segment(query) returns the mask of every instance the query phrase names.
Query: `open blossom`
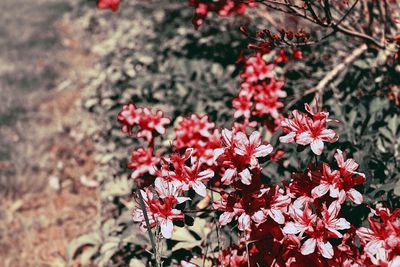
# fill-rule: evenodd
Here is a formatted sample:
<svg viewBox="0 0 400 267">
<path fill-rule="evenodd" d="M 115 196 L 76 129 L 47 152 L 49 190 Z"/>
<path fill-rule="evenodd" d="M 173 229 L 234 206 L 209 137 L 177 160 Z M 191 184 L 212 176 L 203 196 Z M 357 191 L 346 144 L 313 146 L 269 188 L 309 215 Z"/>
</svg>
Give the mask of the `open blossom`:
<svg viewBox="0 0 400 267">
<path fill-rule="evenodd" d="M 219 159 L 222 161 L 222 165 L 227 167 L 221 180 L 223 183 L 228 184 L 232 183 L 235 177 L 239 177 L 242 183 L 247 185 L 251 184 L 252 179 L 250 170 L 259 167 L 258 158 L 267 156 L 274 150 L 270 144 L 267 145 L 261 144 L 261 134 L 255 130 L 249 137 L 243 132 L 234 132 L 224 129 L 222 132 L 223 142 L 226 147 L 217 149 L 214 151 L 215 159 Z"/>
<path fill-rule="evenodd" d="M 355 231 L 360 238 L 366 255 L 371 261 L 374 264 L 388 266 L 398 266 L 400 259 L 400 209 L 396 209 L 392 214 L 387 208 L 380 208 L 372 211 L 380 218 L 381 222 L 374 218 L 368 218 L 370 228 L 362 227 Z"/>
<path fill-rule="evenodd" d="M 157 111 L 154 115 L 149 108 L 136 108 L 134 104 L 129 104 L 123 106 L 122 110 L 118 113 L 118 120 L 122 125 L 122 131 L 125 133 L 132 134 L 132 131 L 135 126 L 138 128 L 137 137 L 142 137 L 150 143 L 156 135 L 164 135 L 166 130 L 165 126 L 170 123 L 170 119 L 164 117 L 163 111 Z"/>
<path fill-rule="evenodd" d="M 309 177 L 315 181 L 319 181 L 319 185 L 312 190 L 312 196 L 315 198 L 320 198 L 329 192 L 330 197 L 337 198 L 340 203 L 343 203 L 347 197 L 356 204 L 361 204 L 363 200 L 362 195 L 353 187 L 362 184 L 365 180 L 365 175 L 355 171 L 358 167 L 358 164 L 352 159 L 348 159 L 344 161 L 342 150 L 337 150 L 334 156 L 340 169 L 332 171 L 330 167 L 327 163 L 322 163 L 322 171 L 321 169 L 309 172 Z"/>
<path fill-rule="evenodd" d="M 115 12 L 116 11 L 118 10 L 120 2 L 120 0 L 97 0 L 97 8 L 102 9 L 110 9 Z"/>
<path fill-rule="evenodd" d="M 183 156 L 176 154 L 171 155 L 169 159 L 166 159 L 166 163 L 164 163 L 161 169 L 157 174 L 157 176 L 167 181 L 171 182 L 180 188 L 184 191 L 189 191 L 187 190 L 192 189 L 198 194 L 204 197 L 207 195 L 207 191 L 205 183 L 214 176 L 214 172 L 207 168 L 202 168 L 203 164 L 191 156 L 193 149 L 188 149 Z M 191 165 L 187 166 L 186 163 L 189 159 Z"/>
<path fill-rule="evenodd" d="M 214 203 L 213 206 L 215 209 L 224 211 L 219 218 L 219 225 L 226 225 L 232 221 L 232 220 L 237 219 L 238 221 L 238 229 L 242 231 L 250 230 L 251 222 L 250 215 L 246 213 L 245 208 L 242 202 L 237 194 L 224 194 L 219 202 Z"/>
<path fill-rule="evenodd" d="M 250 83 L 261 81 L 273 77 L 273 64 L 268 64 L 263 60 L 261 55 L 260 54 L 256 54 L 255 56 L 250 57 L 246 60 L 246 64 L 244 70 L 241 75 L 241 78 Z"/>
<path fill-rule="evenodd" d="M 173 145 L 180 151 L 185 150 L 189 148 L 193 149 L 192 153 L 192 157 L 198 158 L 202 162 L 204 162 L 209 165 L 213 165 L 214 149 L 220 147 L 220 135 L 219 131 L 215 128 L 215 124 L 210 122 L 207 115 L 201 116 L 194 114 L 187 118 L 183 118 L 175 129 L 176 136 L 174 140 Z"/>
<path fill-rule="evenodd" d="M 234 114 L 234 118 L 244 117 L 245 118 L 250 118 L 251 114 L 251 111 L 253 104 L 252 100 L 251 102 L 252 96 L 248 91 L 241 91 L 238 96 L 234 100 L 233 98 L 232 105 L 235 110 L 236 110 Z"/>
<path fill-rule="evenodd" d="M 155 227 L 159 225 L 161 229 L 161 232 L 164 238 L 171 238 L 173 229 L 173 220 L 183 220 L 184 216 L 180 210 L 174 208 L 175 205 L 181 203 L 188 199 L 177 197 L 178 189 L 173 187 L 174 185 L 164 185 L 160 179 L 156 185 L 156 190 L 160 193 L 159 198 L 155 198 L 154 194 L 148 190 L 140 190 L 140 194 L 142 195 L 146 208 L 146 212 L 148 217 L 150 226 L 151 228 Z M 133 213 L 133 221 L 141 223 L 141 227 L 144 231 L 147 227 L 146 224 L 144 214 L 142 209 L 136 208 Z"/>
<path fill-rule="evenodd" d="M 296 110 L 292 112 L 293 116 L 293 119 L 286 118 L 281 122 L 282 130 L 287 135 L 279 137 L 282 143 L 288 143 L 295 142 L 301 145 L 310 145 L 313 152 L 317 155 L 321 155 L 324 148 L 324 142 L 329 142 L 331 143 L 337 141 L 338 138 L 336 133 L 332 130 L 326 128 L 328 122 L 334 121 L 328 118 L 329 113 L 323 112 L 312 113 L 310 108 L 308 104 L 305 104 L 305 109 L 313 116 L 311 117 Z"/>
<path fill-rule="evenodd" d="M 131 159 L 130 163 L 128 164 L 128 168 L 134 170 L 131 176 L 134 180 L 135 179 L 144 174 L 147 173 L 154 175 L 157 169 L 157 165 L 158 165 L 161 159 L 160 157 L 153 155 L 153 149 L 151 148 L 146 149 L 142 148 L 140 148 L 137 150 L 132 152 Z"/>
<path fill-rule="evenodd" d="M 221 16 L 227 16 L 233 13 L 242 14 L 246 11 L 248 4 L 242 1 L 238 0 L 218 0 L 214 1 L 198 0 L 189 0 L 189 4 L 195 8 L 194 15 L 192 21 L 193 25 L 197 28 L 203 24 L 208 12 L 214 12 Z"/>
<path fill-rule="evenodd" d="M 269 188 L 262 193 L 262 198 L 265 202 L 263 203 L 262 208 L 253 215 L 252 218 L 255 222 L 259 224 L 265 222 L 268 216 L 272 218 L 276 223 L 281 224 L 285 224 L 285 219 L 284 215 L 287 211 L 287 208 L 291 201 L 290 197 L 287 195 L 283 195 L 283 193 L 277 186 L 274 188 Z"/>
<path fill-rule="evenodd" d="M 308 204 L 306 204 L 304 210 L 299 209 L 295 207 L 292 210 L 291 215 L 295 222 L 288 222 L 282 231 L 287 234 L 300 234 L 301 237 L 305 232 L 309 237 L 304 237 L 305 241 L 300 249 L 301 254 L 308 255 L 315 252 L 316 246 L 323 257 L 329 259 L 333 258 L 334 252 L 332 245 L 328 240 L 328 238 L 342 238 L 342 234 L 338 230 L 350 229 L 350 223 L 343 218 L 337 218 L 340 210 L 340 204 L 337 202 L 332 202 L 327 210 L 325 206 L 322 212 L 322 216 L 318 217 L 317 215 L 313 214 Z"/>
</svg>

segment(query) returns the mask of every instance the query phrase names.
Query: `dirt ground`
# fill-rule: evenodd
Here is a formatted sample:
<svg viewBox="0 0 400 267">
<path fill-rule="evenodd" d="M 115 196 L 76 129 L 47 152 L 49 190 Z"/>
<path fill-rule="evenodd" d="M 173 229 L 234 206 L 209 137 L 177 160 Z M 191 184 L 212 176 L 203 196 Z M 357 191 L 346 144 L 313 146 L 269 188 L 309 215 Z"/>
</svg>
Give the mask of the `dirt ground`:
<svg viewBox="0 0 400 267">
<path fill-rule="evenodd" d="M 63 16 L 70 8 L 68 1 L 48 0 L 31 1 L 27 0 L 3 0 L 2 4 L 4 12 L 0 19 L 0 131 L 0 243 L 1 266 L 64 266 L 66 262 L 66 248 L 69 241 L 97 226 L 96 222 L 98 207 L 98 189 L 92 175 L 94 167 L 94 139 L 98 130 L 93 118 L 81 108 L 82 93 L 80 88 L 93 63 L 93 58 L 74 36 L 74 29 L 64 22 Z"/>
</svg>

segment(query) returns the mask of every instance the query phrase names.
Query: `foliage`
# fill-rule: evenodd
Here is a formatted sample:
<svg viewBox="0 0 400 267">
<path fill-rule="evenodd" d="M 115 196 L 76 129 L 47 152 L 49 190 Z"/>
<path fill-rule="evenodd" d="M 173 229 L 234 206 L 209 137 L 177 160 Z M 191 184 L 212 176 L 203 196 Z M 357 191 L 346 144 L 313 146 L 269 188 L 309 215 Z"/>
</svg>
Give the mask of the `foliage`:
<svg viewBox="0 0 400 267">
<path fill-rule="evenodd" d="M 94 93 L 85 103 L 86 107 L 102 117 L 105 128 L 103 139 L 108 145 L 103 147 L 104 165 L 113 168 L 113 177 L 107 177 L 102 188 L 103 202 L 103 224 L 108 230 L 97 233 L 101 238 L 72 245 L 71 257 L 77 256 L 84 246 L 93 247 L 88 257 L 104 265 L 126 265 L 139 266 L 137 260 L 163 262 L 166 267 L 175 263 L 190 267 L 189 261 L 202 265 L 255 266 L 257 262 L 270 265 L 284 266 L 285 261 L 296 259 L 299 264 L 361 264 L 380 265 L 396 260 L 396 248 L 385 258 L 376 258 L 376 251 L 362 250 L 354 242 L 356 227 L 364 245 L 379 235 L 361 227 L 371 212 L 380 217 L 383 226 L 398 225 L 397 210 L 388 218 L 389 211 L 379 205 L 393 209 L 399 206 L 399 122 L 397 97 L 399 85 L 399 64 L 396 60 L 394 43 L 382 48 L 370 41 L 335 32 L 337 38 L 320 38 L 318 32 L 290 43 L 258 29 L 255 40 L 247 29 L 255 29 L 265 15 L 251 13 L 261 5 L 250 8 L 246 14 L 222 19 L 212 13 L 194 21 L 200 28 L 198 32 L 189 25 L 192 13 L 185 3 L 174 4 L 163 2 L 135 3 L 133 8 L 123 8 L 120 18 L 90 13 L 90 31 L 110 38 L 95 49 L 104 57 L 89 85 Z M 323 154 L 319 143 L 304 139 L 305 133 L 310 132 L 318 136 L 321 132 L 307 126 L 292 139 L 279 141 L 282 131 L 279 126 L 294 108 L 304 113 L 304 103 L 316 104 L 339 122 L 331 127 L 341 137 L 329 136 Z M 329 196 L 316 191 L 326 178 L 322 172 L 330 166 L 334 170 L 333 155 L 342 180 L 353 176 L 366 178 L 354 184 L 364 197 L 364 204 L 356 206 L 333 192 Z M 309 228 L 304 236 L 292 227 L 305 213 L 328 226 L 338 215 L 340 223 L 317 239 Z M 134 138 L 124 138 L 114 122 L 121 105 L 132 102 L 137 106 L 125 106 L 119 117 L 125 129 L 138 128 L 147 138 L 146 143 Z M 134 220 L 142 222 L 142 228 L 154 227 L 153 242 L 132 223 L 130 216 L 133 206 L 130 198 L 136 187 L 150 186 L 139 194 L 133 194 L 137 200 Z M 299 194 L 289 194 L 298 181 L 317 176 L 312 188 L 303 192 L 309 199 L 299 204 Z M 251 208 L 235 207 L 241 212 L 226 214 L 231 208 L 224 200 L 237 197 L 250 200 L 252 204 L 264 198 L 262 204 Z M 328 114 L 320 111 L 298 119 L 305 126 L 319 122 L 325 130 Z M 152 127 L 157 124 L 156 110 L 162 110 L 175 128 L 164 135 L 164 130 Z M 342 151 L 360 163 L 360 170 L 365 176 L 343 166 L 338 159 Z M 143 150 L 134 149 L 129 167 L 133 168 L 135 186 L 130 182 L 125 169 L 127 162 L 126 147 L 132 145 Z M 243 158 L 251 136 L 261 148 L 248 158 Z M 171 177 L 171 172 L 191 167 L 189 181 Z M 159 216 L 149 203 L 166 207 L 175 214 L 167 220 L 169 213 Z M 346 187 L 346 195 L 357 204 L 361 203 L 358 194 Z M 266 235 L 274 238 L 275 242 L 260 242 L 262 229 L 269 229 Z M 279 208 L 273 210 L 263 207 L 268 200 L 271 205 L 278 199 Z M 172 186 L 184 191 L 172 193 L 170 180 L 178 180 Z M 329 81 L 322 84 L 335 68 L 339 69 Z M 352 19 L 362 15 L 363 10 L 355 9 Z M 342 66 L 355 51 L 361 51 L 352 60 Z M 252 49 L 239 56 L 248 43 Z M 272 81 L 283 82 L 271 90 Z M 209 116 L 183 117 L 193 113 Z M 255 252 L 269 248 L 271 254 Z M 190 1 L 198 10 L 200 1 Z M 140 197 L 148 207 L 144 213 Z M 276 20 L 277 16 L 271 13 L 269 22 Z M 182 196 L 190 198 L 189 202 L 178 200 Z M 151 105 L 144 118 L 144 106 Z M 151 190 L 156 190 L 158 197 L 152 198 Z M 283 127 L 284 133 L 291 134 L 291 129 Z M 221 129 L 233 125 L 232 132 Z M 241 28 L 243 35 L 236 29 L 245 24 L 246 28 Z M 345 258 L 343 251 L 354 253 Z M 283 22 L 291 23 L 291 18 L 285 17 Z M 180 156 L 188 165 L 180 165 Z M 168 189 L 168 194 L 163 196 L 163 187 Z M 322 241 L 316 249 L 312 243 Z M 218 163 L 220 156 L 229 158 Z M 313 38 L 319 42 L 304 44 L 300 42 L 312 42 Z M 268 142 L 275 152 L 266 158 L 271 153 Z M 322 155 L 315 161 L 314 153 Z M 280 244 L 286 244 L 286 254 Z M 290 47 L 275 49 L 283 44 Z M 283 144 L 291 141 L 299 145 Z M 370 220 L 372 226 L 380 223 Z M 310 144 L 313 149 L 304 146 Z"/>
</svg>

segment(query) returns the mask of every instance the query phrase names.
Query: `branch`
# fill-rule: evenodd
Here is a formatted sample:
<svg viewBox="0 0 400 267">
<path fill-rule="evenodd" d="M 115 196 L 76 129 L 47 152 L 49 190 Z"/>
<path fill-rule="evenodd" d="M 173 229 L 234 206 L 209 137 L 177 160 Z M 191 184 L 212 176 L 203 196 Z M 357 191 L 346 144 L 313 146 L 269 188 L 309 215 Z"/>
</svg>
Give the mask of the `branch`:
<svg viewBox="0 0 400 267">
<path fill-rule="evenodd" d="M 316 92 L 316 97 L 320 97 L 321 100 L 322 98 L 323 92 L 327 85 L 331 83 L 335 77 L 347 67 L 358 57 L 365 52 L 368 48 L 366 44 L 363 44 L 357 48 L 346 58 L 345 58 L 343 62 L 337 65 L 337 66 L 327 73 L 325 77 L 318 83 L 316 87 L 310 89 L 305 91 L 304 94 L 305 95 Z"/>
</svg>

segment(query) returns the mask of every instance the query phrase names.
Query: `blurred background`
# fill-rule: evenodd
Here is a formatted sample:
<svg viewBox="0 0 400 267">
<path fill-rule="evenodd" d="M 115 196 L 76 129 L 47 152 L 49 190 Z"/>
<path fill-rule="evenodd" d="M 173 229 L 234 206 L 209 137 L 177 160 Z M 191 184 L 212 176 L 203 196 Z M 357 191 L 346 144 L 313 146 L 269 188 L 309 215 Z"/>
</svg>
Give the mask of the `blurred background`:
<svg viewBox="0 0 400 267">
<path fill-rule="evenodd" d="M 279 26 L 283 21 L 295 30 L 299 23 L 295 20 L 250 9 L 244 16 L 219 17 L 212 13 L 200 30 L 196 31 L 191 23 L 193 12 L 186 1 L 124 1 L 118 13 L 97 10 L 95 0 L 2 0 L 3 13 L 0 17 L 0 207 L 0 257 L 3 266 L 143 266 L 135 259 L 149 244 L 146 236 L 131 222 L 132 202 L 132 185 L 126 167 L 132 148 L 140 142 L 122 135 L 116 119 L 117 114 L 122 105 L 130 102 L 164 111 L 173 119 L 193 113 L 206 114 L 221 127 L 230 125 L 233 115 L 231 101 L 238 92 L 240 67 L 236 62 L 242 49 L 246 48 L 249 42 L 238 30 L 242 24 L 257 29 Z M 353 155 L 369 178 L 368 185 L 375 185 L 364 189 L 367 199 L 387 198 L 394 206 L 399 205 L 399 107 L 398 102 L 400 65 L 377 51 L 369 50 L 338 76 L 332 84 L 325 100 L 326 109 L 343 122 L 338 130 L 342 137 L 337 146 Z M 276 69 L 286 82 L 285 89 L 292 97 L 315 84 L 359 45 L 340 36 L 303 49 L 304 60 L 290 63 Z M 289 178 L 290 174 L 271 166 L 275 179 Z M 299 167 L 300 159 L 292 158 L 288 164 L 293 170 Z M 303 102 L 295 102 L 289 109 L 302 108 Z M 316 39 L 323 34 L 311 29 L 312 34 Z M 312 101 L 311 95 L 301 101 Z M 360 218 L 369 212 L 366 207 Z"/>
<path fill-rule="evenodd" d="M 128 243 L 141 238 L 136 226 L 129 227 L 122 243 L 112 238 L 119 225 L 130 225 L 131 201 L 131 184 L 125 167 L 134 141 L 121 135 L 116 115 L 121 105 L 132 101 L 162 110 L 176 117 L 193 112 L 213 112 L 226 104 L 236 91 L 235 78 L 240 71 L 234 64 L 239 52 L 238 24 L 232 18 L 219 25 L 225 30 L 219 33 L 215 27 L 204 27 L 204 32 L 197 32 L 191 24 L 192 10 L 185 1 L 126 1 L 118 13 L 96 10 L 96 1 L 84 0 L 61 1 L 57 0 L 3 0 L 2 5 L 4 12 L 0 19 L 0 193 L 2 204 L 0 208 L 0 255 L 3 266 L 73 266 L 104 265 Z M 112 244 L 98 256 L 101 247 L 107 242 Z M 231 116 L 226 108 L 216 116 Z M 216 103 L 204 104 L 209 98 L 222 100 Z M 125 217 L 121 215 L 120 205 L 124 206 Z M 141 242 L 148 242 L 144 234 Z M 130 205 L 129 209 L 120 203 Z M 92 259 L 97 255 L 96 264 Z"/>
</svg>

